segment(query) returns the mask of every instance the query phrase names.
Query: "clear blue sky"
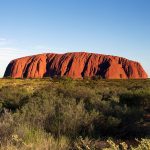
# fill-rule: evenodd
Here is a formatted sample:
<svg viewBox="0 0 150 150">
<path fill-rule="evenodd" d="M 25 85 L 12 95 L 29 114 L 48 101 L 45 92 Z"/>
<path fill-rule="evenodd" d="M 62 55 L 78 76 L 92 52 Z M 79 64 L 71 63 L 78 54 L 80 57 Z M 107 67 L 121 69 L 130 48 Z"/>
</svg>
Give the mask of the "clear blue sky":
<svg viewBox="0 0 150 150">
<path fill-rule="evenodd" d="M 10 60 L 16 58 L 27 55 L 48 52 L 62 53 L 72 51 L 83 51 L 107 54 L 116 55 L 139 61 L 144 67 L 150 77 L 150 0 L 0 0 L 0 77 L 2 77 L 6 67 Z"/>
</svg>

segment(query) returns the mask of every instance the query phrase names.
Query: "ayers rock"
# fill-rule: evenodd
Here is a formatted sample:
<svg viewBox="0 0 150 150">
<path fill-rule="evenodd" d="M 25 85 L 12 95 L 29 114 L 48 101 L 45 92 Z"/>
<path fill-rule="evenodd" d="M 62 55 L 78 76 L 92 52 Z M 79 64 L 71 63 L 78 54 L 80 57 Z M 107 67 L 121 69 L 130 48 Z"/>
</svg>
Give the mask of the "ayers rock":
<svg viewBox="0 0 150 150">
<path fill-rule="evenodd" d="M 78 78 L 88 77 L 99 76 L 106 79 L 118 79 L 123 78 L 121 79 L 136 78 L 134 79 L 148 78 L 147 74 L 146 73 L 140 64 L 140 63 L 126 59 L 121 57 L 106 55 L 92 53 L 80 52 L 71 52 L 73 53 L 57 54 L 51 53 L 35 55 L 33 56 L 29 56 L 13 60 L 10 62 L 5 72 L 4 77 L 21 78 L 40 78 L 44 77 L 65 76 L 70 77 L 75 79 Z"/>
</svg>

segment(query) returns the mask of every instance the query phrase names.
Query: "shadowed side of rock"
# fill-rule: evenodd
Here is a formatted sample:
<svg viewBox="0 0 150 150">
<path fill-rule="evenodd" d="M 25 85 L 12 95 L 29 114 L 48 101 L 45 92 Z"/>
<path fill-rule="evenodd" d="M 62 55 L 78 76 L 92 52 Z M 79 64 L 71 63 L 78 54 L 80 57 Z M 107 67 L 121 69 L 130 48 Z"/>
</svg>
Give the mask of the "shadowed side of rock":
<svg viewBox="0 0 150 150">
<path fill-rule="evenodd" d="M 90 77 L 99 76 L 106 79 L 126 79 L 130 78 L 139 79 L 146 78 L 148 77 L 146 73 L 140 64 L 140 63 L 129 60 L 121 57 L 106 55 L 96 54 L 92 53 L 78 52 L 73 52 L 75 53 L 57 54 L 50 53 L 48 54 L 43 54 L 25 57 L 14 60 L 11 61 L 6 69 L 4 76 L 4 77 L 21 78 L 41 78 L 45 77 L 64 76 L 70 77 L 75 79 L 78 78 Z"/>
</svg>

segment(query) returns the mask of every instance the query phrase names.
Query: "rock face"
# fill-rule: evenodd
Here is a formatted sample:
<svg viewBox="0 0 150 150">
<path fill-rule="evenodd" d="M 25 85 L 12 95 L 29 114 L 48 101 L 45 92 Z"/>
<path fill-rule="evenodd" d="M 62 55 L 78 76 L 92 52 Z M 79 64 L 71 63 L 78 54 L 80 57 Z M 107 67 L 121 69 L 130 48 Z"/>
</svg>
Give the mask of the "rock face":
<svg viewBox="0 0 150 150">
<path fill-rule="evenodd" d="M 99 76 L 106 79 L 118 79 L 123 78 L 121 79 L 136 78 L 134 79 L 146 78 L 148 77 L 146 73 L 140 64 L 140 63 L 136 62 L 120 57 L 90 53 L 80 52 L 73 52 L 75 53 L 58 54 L 50 53 L 46 54 L 42 54 L 31 56 L 21 58 L 13 60 L 10 62 L 5 72 L 4 77 L 21 78 L 40 78 L 44 77 L 65 76 L 70 77 L 75 79 L 78 78 L 88 77 Z"/>
</svg>

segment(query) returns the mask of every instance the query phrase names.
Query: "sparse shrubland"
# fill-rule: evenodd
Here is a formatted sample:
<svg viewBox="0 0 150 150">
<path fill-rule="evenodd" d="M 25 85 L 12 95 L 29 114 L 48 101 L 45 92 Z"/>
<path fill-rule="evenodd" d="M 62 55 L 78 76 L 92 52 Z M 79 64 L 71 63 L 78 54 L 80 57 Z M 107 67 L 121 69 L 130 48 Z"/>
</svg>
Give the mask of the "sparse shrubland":
<svg viewBox="0 0 150 150">
<path fill-rule="evenodd" d="M 0 149 L 8 150 L 15 149 L 42 149 L 63 150 L 67 149 L 74 150 L 83 150 L 106 149 L 111 150 L 128 149 L 134 150 L 146 149 L 144 150 L 150 149 L 150 120 L 149 116 L 150 112 L 150 80 L 103 80 L 98 78 L 79 80 L 74 80 L 64 77 L 66 78 L 42 79 L 1 79 L 0 82 Z"/>
</svg>

